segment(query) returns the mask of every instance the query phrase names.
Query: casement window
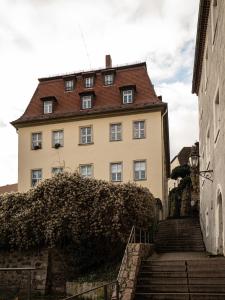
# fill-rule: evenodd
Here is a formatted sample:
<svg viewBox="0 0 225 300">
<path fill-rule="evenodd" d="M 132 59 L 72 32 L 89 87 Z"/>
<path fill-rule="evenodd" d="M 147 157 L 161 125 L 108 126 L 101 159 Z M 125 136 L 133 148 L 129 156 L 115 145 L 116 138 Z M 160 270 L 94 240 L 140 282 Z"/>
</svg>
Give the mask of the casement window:
<svg viewBox="0 0 225 300">
<path fill-rule="evenodd" d="M 128 104 L 133 103 L 133 90 L 131 89 L 127 90 L 123 90 L 122 94 L 123 98 L 123 104 Z"/>
<path fill-rule="evenodd" d="M 120 123 L 116 123 L 114 124 L 110 124 L 110 141 L 121 141 L 122 139 L 122 124 Z"/>
<path fill-rule="evenodd" d="M 91 164 L 87 164 L 83 165 L 80 165 L 80 174 L 85 177 L 92 177 L 93 175 L 93 165 Z"/>
<path fill-rule="evenodd" d="M 133 124 L 133 138 L 136 139 L 141 139 L 145 138 L 145 121 L 134 121 Z"/>
<path fill-rule="evenodd" d="M 36 132 L 38 133 L 32 133 L 32 144 L 31 146 L 32 150 L 37 150 L 42 148 L 42 133 L 40 132 Z"/>
<path fill-rule="evenodd" d="M 219 134 L 220 128 L 220 117 L 221 119 L 220 112 L 220 101 L 219 88 L 217 88 L 216 96 L 215 97 L 214 102 L 214 106 L 213 110 L 214 114 L 214 140 L 216 144 L 216 142 Z"/>
<path fill-rule="evenodd" d="M 86 127 L 80 127 L 80 144 L 91 144 L 93 142 L 92 133 L 92 126 L 88 126 Z"/>
<path fill-rule="evenodd" d="M 52 134 L 52 147 L 58 149 L 56 148 L 63 147 L 64 143 L 64 134 L 63 130 L 59 130 L 57 131 L 53 131 Z"/>
<path fill-rule="evenodd" d="M 53 111 L 53 101 L 49 100 L 45 100 L 47 101 L 44 101 L 44 114 L 51 114 Z"/>
<path fill-rule="evenodd" d="M 134 179 L 135 181 L 142 180 L 146 180 L 146 162 L 145 160 L 142 160 L 138 161 L 134 161 Z"/>
<path fill-rule="evenodd" d="M 65 86 L 65 91 L 73 91 L 75 86 L 74 80 L 72 79 L 70 80 L 65 80 L 64 84 Z"/>
<path fill-rule="evenodd" d="M 82 102 L 82 109 L 91 109 L 92 107 L 92 96 L 90 95 L 85 95 L 87 96 L 82 96 L 81 100 Z"/>
<path fill-rule="evenodd" d="M 86 77 L 84 80 L 84 82 L 85 88 L 89 88 L 93 87 L 94 83 L 94 78 L 92 77 Z"/>
<path fill-rule="evenodd" d="M 111 163 L 110 166 L 110 176 L 111 181 L 115 182 L 119 182 L 122 181 L 122 163 L 120 162 L 118 163 Z"/>
<path fill-rule="evenodd" d="M 37 185 L 42 179 L 42 170 L 40 169 L 34 169 L 36 170 L 31 170 L 31 186 L 33 187 Z"/>
<path fill-rule="evenodd" d="M 53 167 L 52 170 L 52 175 L 56 175 L 64 172 L 62 171 L 64 170 L 63 167 Z"/>
<path fill-rule="evenodd" d="M 114 82 L 114 75 L 112 74 L 108 74 L 104 76 L 104 84 L 107 85 L 112 85 Z"/>
</svg>

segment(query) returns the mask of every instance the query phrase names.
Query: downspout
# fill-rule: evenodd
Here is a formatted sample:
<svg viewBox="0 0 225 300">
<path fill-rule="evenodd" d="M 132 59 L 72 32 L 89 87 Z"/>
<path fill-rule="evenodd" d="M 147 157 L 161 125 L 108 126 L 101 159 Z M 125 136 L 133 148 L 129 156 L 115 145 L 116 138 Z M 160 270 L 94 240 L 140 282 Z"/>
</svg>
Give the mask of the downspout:
<svg viewBox="0 0 225 300">
<path fill-rule="evenodd" d="M 164 119 L 167 113 L 168 113 L 168 109 L 166 107 L 166 109 L 162 116 L 161 123 L 161 137 L 163 142 L 162 161 L 162 194 L 163 200 L 162 198 L 163 215 L 163 219 L 165 219 L 167 215 L 167 206 L 165 194 L 167 191 L 164 190 L 165 186 L 164 181 L 164 174 L 165 172 L 164 167 L 165 149 L 165 143 L 164 138 L 165 138 L 163 133 L 164 123 Z"/>
</svg>

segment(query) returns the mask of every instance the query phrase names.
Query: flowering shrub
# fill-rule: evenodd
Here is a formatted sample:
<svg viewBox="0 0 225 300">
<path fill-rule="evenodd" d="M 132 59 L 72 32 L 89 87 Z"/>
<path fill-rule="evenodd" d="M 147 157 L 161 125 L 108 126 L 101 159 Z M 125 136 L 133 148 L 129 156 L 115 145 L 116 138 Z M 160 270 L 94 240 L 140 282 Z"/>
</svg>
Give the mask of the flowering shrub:
<svg viewBox="0 0 225 300">
<path fill-rule="evenodd" d="M 83 251 L 90 249 L 103 255 L 108 244 L 108 251 L 116 252 L 116 245 L 120 245 L 125 243 L 132 225 L 136 225 L 145 228 L 151 225 L 154 220 L 154 198 L 148 189 L 130 183 L 124 184 L 113 184 L 105 181 L 82 177 L 78 174 L 63 173 L 41 182 L 36 188 L 32 189 L 25 193 L 15 193 L 0 195 L 0 249 L 17 249 L 21 250 L 40 249 L 43 247 L 56 247 L 67 248 L 72 247 Z"/>
</svg>

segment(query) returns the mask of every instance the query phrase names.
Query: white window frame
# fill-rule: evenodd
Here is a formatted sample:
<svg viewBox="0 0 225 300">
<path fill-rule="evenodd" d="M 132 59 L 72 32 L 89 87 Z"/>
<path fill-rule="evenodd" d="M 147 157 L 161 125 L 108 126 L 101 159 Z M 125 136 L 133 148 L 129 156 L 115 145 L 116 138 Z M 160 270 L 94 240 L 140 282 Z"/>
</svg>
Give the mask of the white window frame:
<svg viewBox="0 0 225 300">
<path fill-rule="evenodd" d="M 34 187 L 42 180 L 42 169 L 32 169 L 31 172 L 31 186 Z M 36 174 L 34 177 L 34 173 L 36 173 Z"/>
<path fill-rule="evenodd" d="M 45 100 L 44 103 L 44 114 L 49 114 L 53 113 L 53 101 L 51 100 Z"/>
<path fill-rule="evenodd" d="M 134 174 L 134 181 L 139 181 L 146 180 L 147 178 L 147 164 L 146 160 L 135 160 L 133 164 Z M 144 177 L 143 175 L 142 171 L 143 173 L 144 171 Z"/>
<path fill-rule="evenodd" d="M 106 74 L 104 77 L 104 83 L 106 86 L 111 85 L 113 84 L 114 80 L 114 75 L 112 74 Z"/>
<path fill-rule="evenodd" d="M 93 164 L 81 164 L 79 167 L 80 175 L 85 177 L 89 178 L 93 177 Z"/>
<path fill-rule="evenodd" d="M 123 178 L 123 166 L 122 162 L 114 162 L 110 163 L 110 180 L 113 182 L 122 182 Z"/>
<path fill-rule="evenodd" d="M 60 147 L 63 147 L 64 145 L 64 130 L 56 130 L 52 131 L 52 147 L 55 148 L 57 144 L 60 144 Z"/>
<path fill-rule="evenodd" d="M 133 103 L 133 94 L 134 94 L 132 89 L 126 89 L 128 90 L 123 90 L 122 94 L 123 96 L 123 104 L 129 104 Z"/>
<path fill-rule="evenodd" d="M 91 77 L 87 77 L 84 79 L 85 85 L 84 83 L 85 87 L 86 88 L 92 88 L 94 85 L 94 77 L 93 76 Z"/>
<path fill-rule="evenodd" d="M 74 85 L 74 80 L 72 79 L 68 80 L 65 80 L 65 84 L 64 82 L 65 86 L 65 91 L 67 92 L 75 90 L 74 89 L 75 83 Z"/>
<path fill-rule="evenodd" d="M 42 132 L 35 132 L 31 133 L 31 149 L 33 150 L 42 149 Z"/>
<path fill-rule="evenodd" d="M 58 174 L 63 173 L 64 169 L 63 167 L 52 167 L 52 174 L 53 176 Z"/>
<path fill-rule="evenodd" d="M 92 144 L 93 142 L 93 130 L 92 126 L 84 126 L 80 127 L 80 144 L 83 145 Z M 87 131 L 91 130 L 90 131 L 90 132 Z"/>
<path fill-rule="evenodd" d="M 122 139 L 122 123 L 114 123 L 110 124 L 110 141 L 121 141 Z"/>
<path fill-rule="evenodd" d="M 82 96 L 82 109 L 91 109 L 92 107 L 92 96 L 90 95 L 84 95 L 86 96 Z"/>
<path fill-rule="evenodd" d="M 144 139 L 146 136 L 145 120 L 136 120 L 138 121 L 133 121 L 133 139 Z M 143 123 L 143 128 L 142 126 Z"/>
</svg>

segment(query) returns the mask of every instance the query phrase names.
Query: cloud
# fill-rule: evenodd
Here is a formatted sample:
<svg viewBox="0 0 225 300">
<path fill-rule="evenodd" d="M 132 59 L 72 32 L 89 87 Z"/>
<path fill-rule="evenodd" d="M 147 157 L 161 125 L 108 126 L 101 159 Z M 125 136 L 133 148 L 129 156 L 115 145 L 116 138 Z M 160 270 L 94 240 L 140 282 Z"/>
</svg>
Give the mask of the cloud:
<svg viewBox="0 0 225 300">
<path fill-rule="evenodd" d="M 6 123 L 4 123 L 4 122 L 0 120 L 0 128 L 6 127 Z"/>
</svg>

